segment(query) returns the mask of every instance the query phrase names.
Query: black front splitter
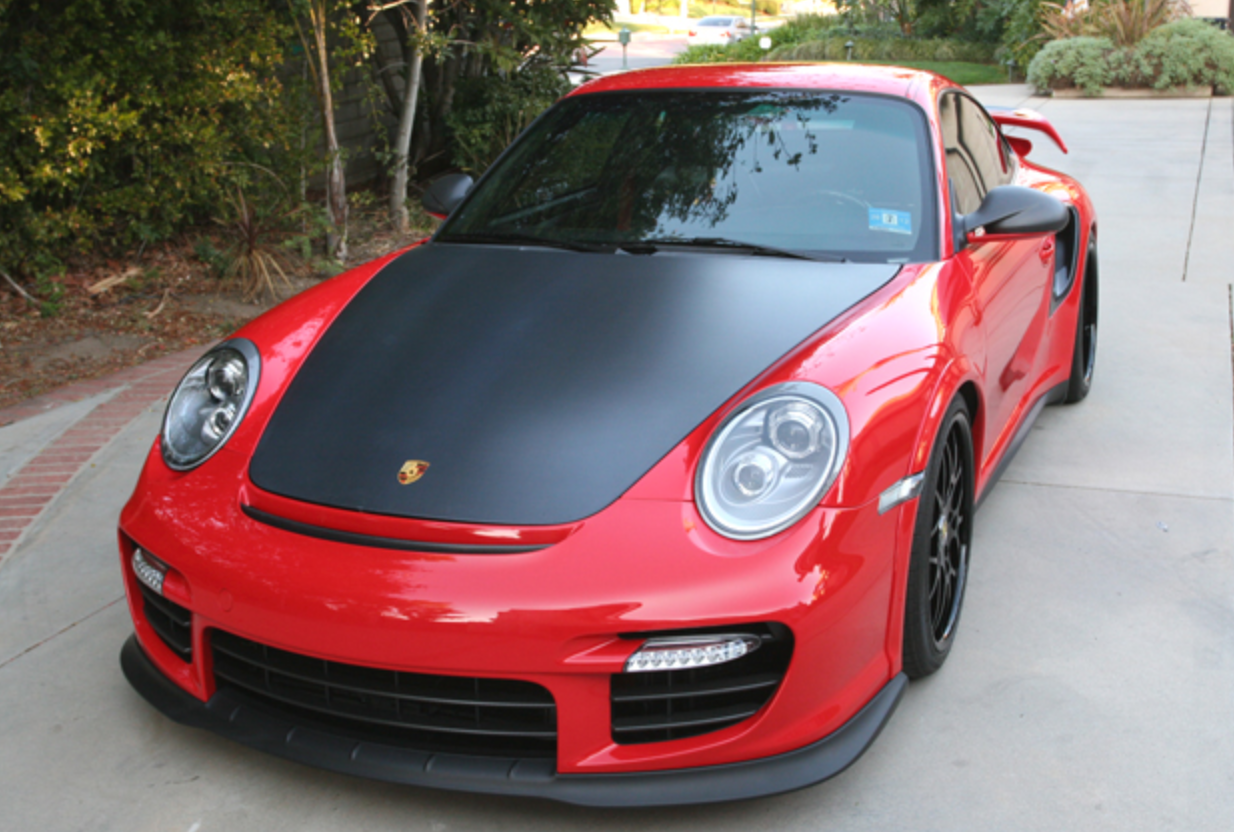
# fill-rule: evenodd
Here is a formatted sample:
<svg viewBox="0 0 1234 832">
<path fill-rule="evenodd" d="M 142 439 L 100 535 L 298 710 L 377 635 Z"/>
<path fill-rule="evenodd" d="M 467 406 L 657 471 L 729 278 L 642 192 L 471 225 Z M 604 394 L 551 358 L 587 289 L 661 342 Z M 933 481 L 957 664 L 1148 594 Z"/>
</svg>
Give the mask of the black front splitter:
<svg viewBox="0 0 1234 832">
<path fill-rule="evenodd" d="M 425 752 L 348 738 L 281 713 L 234 690 L 222 689 L 204 704 L 174 684 L 149 660 L 133 635 L 121 650 L 121 666 L 130 684 L 157 709 L 179 723 L 208 730 L 251 747 L 307 765 L 383 781 L 467 792 L 541 797 L 569 803 L 601 807 L 666 806 L 732 801 L 778 794 L 816 784 L 845 770 L 869 747 L 895 709 L 908 682 L 903 673 L 892 678 L 860 712 L 830 736 L 795 751 L 747 762 L 666 771 L 588 775 L 557 774 L 553 760 L 496 758 Z"/>
</svg>

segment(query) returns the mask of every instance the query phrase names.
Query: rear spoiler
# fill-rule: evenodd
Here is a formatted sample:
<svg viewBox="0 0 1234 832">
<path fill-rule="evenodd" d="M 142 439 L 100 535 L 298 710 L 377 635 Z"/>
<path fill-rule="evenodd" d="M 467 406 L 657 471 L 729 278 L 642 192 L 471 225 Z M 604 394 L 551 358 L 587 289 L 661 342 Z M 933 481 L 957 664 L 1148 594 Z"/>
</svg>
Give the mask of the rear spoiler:
<svg viewBox="0 0 1234 832">
<path fill-rule="evenodd" d="M 1068 149 L 1055 128 L 1046 118 L 1036 111 L 1029 109 L 1015 109 L 1003 107 L 988 107 L 987 111 L 992 119 L 1002 127 L 1018 127 L 1037 130 L 1046 134 L 1064 153 L 1068 153 Z M 1026 151 L 1020 155 L 1027 155 Z"/>
</svg>

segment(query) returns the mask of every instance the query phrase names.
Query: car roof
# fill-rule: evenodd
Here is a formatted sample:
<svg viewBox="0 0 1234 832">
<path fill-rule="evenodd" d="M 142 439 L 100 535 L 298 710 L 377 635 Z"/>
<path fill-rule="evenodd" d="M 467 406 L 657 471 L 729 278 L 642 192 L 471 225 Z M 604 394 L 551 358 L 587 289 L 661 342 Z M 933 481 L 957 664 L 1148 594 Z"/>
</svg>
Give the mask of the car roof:
<svg viewBox="0 0 1234 832">
<path fill-rule="evenodd" d="M 682 65 L 630 71 L 602 77 L 579 86 L 571 95 L 621 91 L 682 88 L 757 88 L 845 90 L 902 97 L 917 102 L 929 113 L 939 90 L 957 86 L 947 79 L 931 72 L 901 67 L 852 63 L 764 63 L 739 63 Z"/>
</svg>

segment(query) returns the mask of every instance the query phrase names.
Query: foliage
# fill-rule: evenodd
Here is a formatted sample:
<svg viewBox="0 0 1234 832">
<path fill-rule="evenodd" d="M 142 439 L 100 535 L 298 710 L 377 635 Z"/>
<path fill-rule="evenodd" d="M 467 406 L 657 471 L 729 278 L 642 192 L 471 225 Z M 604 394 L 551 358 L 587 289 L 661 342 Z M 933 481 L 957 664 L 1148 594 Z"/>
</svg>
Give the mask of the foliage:
<svg viewBox="0 0 1234 832">
<path fill-rule="evenodd" d="M 253 164 L 294 166 L 299 113 L 282 98 L 283 87 L 275 73 L 290 32 L 265 0 L 13 0 L 0 5 L 0 240 L 0 261 L 15 273 L 37 277 L 74 250 L 109 249 L 148 244 L 216 213 L 233 187 L 249 180 Z"/>
<path fill-rule="evenodd" d="M 856 23 L 850 28 L 842 17 L 837 15 L 803 15 L 764 33 L 771 39 L 771 49 L 766 52 L 759 46 L 758 38 L 749 38 L 727 46 L 707 45 L 691 47 L 677 56 L 674 63 L 697 63 L 757 61 L 765 59 L 786 60 L 780 56 L 782 48 L 834 38 L 843 42 L 850 38 L 873 40 L 903 40 L 900 30 L 895 24 L 878 21 L 870 23 Z"/>
<path fill-rule="evenodd" d="M 533 62 L 507 79 L 472 78 L 460 83 L 455 106 L 446 119 L 455 139 L 454 161 L 462 169 L 477 176 L 543 111 L 572 88 L 569 81 L 559 72 L 544 62 Z"/>
<path fill-rule="evenodd" d="M 580 50 L 588 43 L 582 32 L 593 20 L 605 23 L 612 20 L 613 0 L 440 0 L 431 5 L 424 50 L 422 104 L 418 109 L 411 159 L 420 176 L 453 164 L 479 165 L 486 153 L 476 152 L 483 143 L 473 136 L 465 138 L 469 148 L 467 158 L 456 157 L 451 124 L 475 124 L 480 117 L 454 109 L 487 108 L 506 95 L 498 89 L 482 93 L 479 87 L 512 85 L 522 72 L 554 71 L 560 73 L 572 67 Z M 503 113 L 516 112 L 548 99 L 543 93 L 543 77 L 537 76 L 508 97 L 532 96 L 531 100 L 497 106 Z"/>
<path fill-rule="evenodd" d="M 1044 37 L 1053 40 L 1079 36 L 1105 37 L 1120 47 L 1132 46 L 1144 38 L 1150 31 L 1187 15 L 1188 9 L 1185 3 L 1178 0 L 1094 0 L 1087 9 L 1077 10 L 1057 3 L 1041 2 L 1040 20 Z"/>
<path fill-rule="evenodd" d="M 1042 48 L 1044 40 L 1040 15 L 1041 0 L 1011 0 L 1012 8 L 1010 14 L 1005 18 L 1000 38 L 1002 47 L 1019 68 L 1027 68 L 1037 53 Z"/>
<path fill-rule="evenodd" d="M 970 39 L 974 36 L 973 29 L 977 12 L 980 5 L 976 0 L 917 0 L 915 6 L 916 11 L 913 29 L 913 34 L 919 37 L 930 38 L 942 38 L 960 36 Z"/>
<path fill-rule="evenodd" d="M 846 43 L 854 43 L 852 59 L 857 61 L 880 62 L 932 61 L 990 64 L 995 62 L 998 46 L 994 43 L 961 40 L 952 38 L 906 38 L 897 24 L 881 20 L 848 24 L 841 15 L 826 16 L 802 16 L 768 32 L 772 42 L 771 50 L 764 52 L 754 37 L 728 46 L 709 45 L 692 47 L 677 56 L 676 63 L 740 62 L 765 60 L 785 61 L 845 60 L 847 55 Z"/>
<path fill-rule="evenodd" d="M 222 277 L 237 280 L 245 298 L 256 299 L 266 296 L 277 299 L 279 286 L 290 288 L 289 271 L 294 271 L 294 249 L 307 242 L 306 229 L 310 226 L 307 206 L 275 198 L 274 202 L 256 202 L 248 198 L 242 188 L 237 186 L 228 197 L 226 216 L 215 221 L 223 227 L 230 244 L 225 252 L 218 252 L 208 240 L 199 241 L 195 249 L 198 256 L 217 269 L 221 266 Z M 320 225 L 329 225 L 323 216 Z"/>
<path fill-rule="evenodd" d="M 727 15 L 749 17 L 750 7 L 748 0 L 722 0 L 718 3 L 711 0 L 691 0 L 688 4 L 689 18 L 701 18 L 713 15 Z M 781 0 L 756 0 L 756 10 L 759 15 L 778 16 L 781 11 Z M 662 0 L 662 6 L 656 6 L 657 0 L 648 0 L 647 7 L 649 11 L 654 7 L 658 13 L 677 15 L 681 6 L 679 0 Z"/>
<path fill-rule="evenodd" d="M 834 37 L 775 50 L 768 56 L 770 60 L 786 61 L 845 60 L 847 53 L 846 43 L 853 42 L 852 61 L 932 61 L 981 63 L 988 64 L 995 62 L 995 47 L 987 44 L 946 39 L 883 39 Z"/>
<path fill-rule="evenodd" d="M 1218 91 L 1227 94 L 1234 91 L 1234 38 L 1203 21 L 1195 19 L 1182 19 L 1157 28 L 1143 38 L 1124 63 L 1115 64 L 1115 72 L 1122 86 L 1136 86 L 1147 82 L 1159 90 L 1177 86 L 1204 85 L 1213 84 Z"/>
<path fill-rule="evenodd" d="M 1029 67 L 1028 79 L 1038 90 L 1078 88 L 1090 95 L 1100 95 L 1104 86 L 1166 89 L 1177 86 L 1214 86 L 1218 92 L 1234 92 L 1234 39 L 1207 23 L 1192 18 L 1168 23 L 1152 30 L 1134 46 L 1119 48 L 1110 39 L 1084 36 L 1050 42 L 1040 51 Z"/>
<path fill-rule="evenodd" d="M 1111 79 L 1107 56 L 1114 48 L 1112 42 L 1105 38 L 1080 36 L 1050 42 L 1039 52 L 1030 65 L 1027 76 L 1029 83 L 1042 92 L 1051 88 L 1076 87 L 1091 95 L 1100 95 L 1103 87 L 1109 84 Z"/>
</svg>

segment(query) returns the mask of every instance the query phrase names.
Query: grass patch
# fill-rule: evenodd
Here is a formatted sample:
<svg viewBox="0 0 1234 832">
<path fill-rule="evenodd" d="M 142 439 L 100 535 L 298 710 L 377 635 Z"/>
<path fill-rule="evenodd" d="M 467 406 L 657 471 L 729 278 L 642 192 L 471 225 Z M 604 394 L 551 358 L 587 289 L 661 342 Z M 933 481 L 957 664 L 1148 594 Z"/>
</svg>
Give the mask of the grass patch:
<svg viewBox="0 0 1234 832">
<path fill-rule="evenodd" d="M 863 63 L 901 66 L 933 72 L 944 76 L 958 84 L 964 86 L 987 84 L 1004 84 L 1009 82 L 1006 69 L 1002 66 L 967 62 L 917 61 L 863 61 Z"/>
</svg>

